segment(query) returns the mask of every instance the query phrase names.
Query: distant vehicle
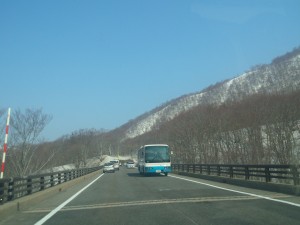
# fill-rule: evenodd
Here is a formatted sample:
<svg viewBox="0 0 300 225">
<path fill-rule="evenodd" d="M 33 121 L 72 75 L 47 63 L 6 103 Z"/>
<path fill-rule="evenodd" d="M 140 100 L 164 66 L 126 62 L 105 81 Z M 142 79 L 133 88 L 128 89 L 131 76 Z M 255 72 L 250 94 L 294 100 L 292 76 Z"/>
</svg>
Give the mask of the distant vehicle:
<svg viewBox="0 0 300 225">
<path fill-rule="evenodd" d="M 169 146 L 165 144 L 154 144 L 150 145 L 145 145 L 141 147 L 138 151 L 138 167 L 140 174 L 153 174 L 164 173 L 166 177 L 170 171 L 171 173 L 171 164 Z"/>
<path fill-rule="evenodd" d="M 133 162 L 127 162 L 126 165 L 127 168 L 134 168 L 135 167 L 135 163 Z"/>
<path fill-rule="evenodd" d="M 109 162 L 113 163 L 114 167 L 115 170 L 119 170 L 120 163 L 119 160 L 115 159 L 117 160 L 113 160 Z"/>
<path fill-rule="evenodd" d="M 113 172 L 114 174 L 115 171 L 114 164 L 109 162 L 110 163 L 106 163 L 104 164 L 103 173 L 109 172 Z"/>
</svg>

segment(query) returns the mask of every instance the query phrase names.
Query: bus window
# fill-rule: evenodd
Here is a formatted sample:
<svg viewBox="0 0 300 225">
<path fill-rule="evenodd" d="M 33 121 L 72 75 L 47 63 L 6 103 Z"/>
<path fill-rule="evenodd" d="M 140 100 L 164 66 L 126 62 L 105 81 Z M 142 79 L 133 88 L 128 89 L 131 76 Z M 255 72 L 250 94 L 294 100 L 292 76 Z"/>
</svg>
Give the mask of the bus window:
<svg viewBox="0 0 300 225">
<path fill-rule="evenodd" d="M 151 163 L 158 162 L 170 162 L 169 150 L 168 147 L 164 146 L 150 146 L 145 148 L 145 161 L 148 162 L 153 162 Z"/>
</svg>

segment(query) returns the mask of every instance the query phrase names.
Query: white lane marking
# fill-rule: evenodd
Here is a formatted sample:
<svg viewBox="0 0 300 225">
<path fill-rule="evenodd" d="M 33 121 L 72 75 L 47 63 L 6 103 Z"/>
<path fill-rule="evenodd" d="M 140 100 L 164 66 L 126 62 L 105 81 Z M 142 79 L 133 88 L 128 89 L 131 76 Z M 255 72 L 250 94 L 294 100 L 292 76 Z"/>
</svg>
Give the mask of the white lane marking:
<svg viewBox="0 0 300 225">
<path fill-rule="evenodd" d="M 273 201 L 290 205 L 298 207 L 300 207 L 300 204 L 295 203 L 287 201 L 276 199 L 261 195 L 254 194 L 246 192 L 234 190 L 233 189 L 225 188 L 209 184 L 202 182 L 191 180 L 186 178 L 176 177 L 178 176 L 169 175 L 169 177 L 170 177 L 187 181 L 204 185 L 215 188 L 232 192 L 236 193 L 243 194 L 259 198 L 268 200 Z"/>
<path fill-rule="evenodd" d="M 60 205 L 54 209 L 48 214 L 40 220 L 33 225 L 42 225 L 44 223 L 54 215 L 65 206 L 79 195 L 90 186 L 104 175 L 105 174 L 102 174 L 90 183 L 75 194 L 67 200 Z"/>
</svg>

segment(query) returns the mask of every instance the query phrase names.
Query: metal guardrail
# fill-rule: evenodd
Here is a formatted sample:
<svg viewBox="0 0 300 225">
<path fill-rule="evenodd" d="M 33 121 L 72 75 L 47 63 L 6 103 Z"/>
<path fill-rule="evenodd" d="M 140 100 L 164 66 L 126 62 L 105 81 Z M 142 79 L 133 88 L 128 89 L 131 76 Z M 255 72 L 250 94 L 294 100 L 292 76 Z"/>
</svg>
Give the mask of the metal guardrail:
<svg viewBox="0 0 300 225">
<path fill-rule="evenodd" d="M 275 183 L 281 183 L 295 185 L 300 185 L 300 166 L 288 165 L 237 165 L 215 164 L 172 164 L 172 170 L 175 172 L 184 172 L 207 175 L 232 178 L 270 182 Z M 98 167 L 90 168 L 85 168 L 74 170 L 61 171 L 57 172 L 30 176 L 23 178 L 8 178 L 0 179 L 0 204 L 31 194 L 66 182 L 93 172 L 102 169 L 102 165 Z"/>
<path fill-rule="evenodd" d="M 221 177 L 234 178 L 240 179 L 262 181 L 276 183 L 281 183 L 295 185 L 300 185 L 300 180 L 299 176 L 300 172 L 300 166 L 290 165 L 237 165 L 215 164 L 172 164 L 172 170 L 176 172 L 185 172 L 199 174 L 217 176 Z"/>
<path fill-rule="evenodd" d="M 104 166 L 98 166 L 100 167 L 85 168 L 73 170 L 59 171 L 59 172 L 43 174 L 30 176 L 23 178 L 8 178 L 0 179 L 0 204 L 4 204 L 4 203 L 24 196 L 29 195 L 42 190 L 58 185 L 85 175 L 101 169 Z"/>
</svg>

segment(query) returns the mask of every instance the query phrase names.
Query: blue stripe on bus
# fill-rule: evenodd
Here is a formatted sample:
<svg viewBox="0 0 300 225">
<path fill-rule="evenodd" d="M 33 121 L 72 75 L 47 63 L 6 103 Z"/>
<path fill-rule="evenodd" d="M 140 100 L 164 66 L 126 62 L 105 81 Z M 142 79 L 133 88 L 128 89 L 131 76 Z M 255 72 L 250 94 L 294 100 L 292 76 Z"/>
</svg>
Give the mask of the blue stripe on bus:
<svg viewBox="0 0 300 225">
<path fill-rule="evenodd" d="M 146 173 L 150 173 L 165 172 L 171 172 L 171 167 L 159 166 L 151 166 L 149 167 L 144 167 L 144 172 Z"/>
</svg>

